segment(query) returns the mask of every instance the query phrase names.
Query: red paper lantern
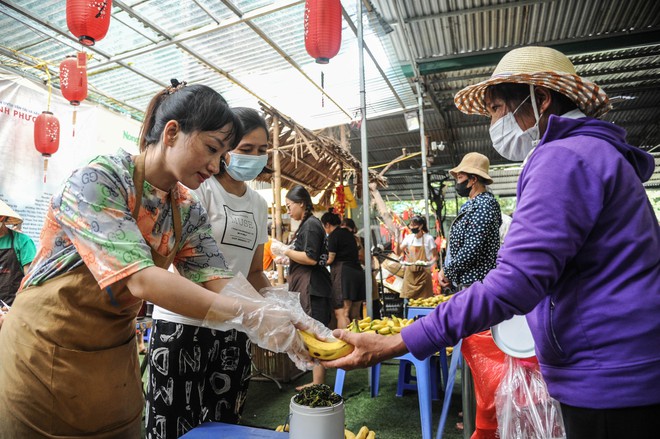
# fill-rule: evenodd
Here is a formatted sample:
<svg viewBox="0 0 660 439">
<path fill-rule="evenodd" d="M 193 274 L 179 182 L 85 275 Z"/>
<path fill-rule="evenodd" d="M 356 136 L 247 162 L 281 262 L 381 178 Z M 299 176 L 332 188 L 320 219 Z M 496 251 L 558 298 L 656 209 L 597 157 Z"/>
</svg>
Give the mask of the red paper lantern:
<svg viewBox="0 0 660 439">
<path fill-rule="evenodd" d="M 327 64 L 330 58 L 334 57 L 338 52 L 341 44 L 342 16 L 342 8 L 340 0 L 306 0 L 304 25 L 305 41 L 305 47 L 310 56 L 316 59 L 316 63 Z"/>
<path fill-rule="evenodd" d="M 48 163 L 48 158 L 57 151 L 59 147 L 60 129 L 59 121 L 50 111 L 45 111 L 36 118 L 34 129 L 34 140 L 36 149 L 41 153 L 44 159 L 43 168 L 43 182 L 46 184 Z"/>
<path fill-rule="evenodd" d="M 45 157 L 49 157 L 57 151 L 59 147 L 60 133 L 60 127 L 59 120 L 50 111 L 43 111 L 36 119 L 34 127 L 34 141 L 36 149 Z"/>
<path fill-rule="evenodd" d="M 76 36 L 83 45 L 91 46 L 106 36 L 109 26 L 111 14 L 112 0 L 66 0 L 66 13 L 67 25 L 72 34 Z"/>
<path fill-rule="evenodd" d="M 68 56 L 60 65 L 60 82 L 62 95 L 73 105 L 76 106 L 87 97 L 88 89 L 87 83 L 86 60 L 85 52 L 81 52 L 76 56 Z"/>
</svg>

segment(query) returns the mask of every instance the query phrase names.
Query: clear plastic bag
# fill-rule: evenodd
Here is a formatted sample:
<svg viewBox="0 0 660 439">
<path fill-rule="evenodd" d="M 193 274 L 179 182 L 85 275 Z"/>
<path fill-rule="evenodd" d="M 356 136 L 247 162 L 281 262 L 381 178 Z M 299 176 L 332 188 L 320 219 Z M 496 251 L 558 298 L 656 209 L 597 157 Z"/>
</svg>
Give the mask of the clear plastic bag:
<svg viewBox="0 0 660 439">
<path fill-rule="evenodd" d="M 548 395 L 547 387 L 540 372 L 538 364 L 531 362 L 507 356 L 505 373 L 496 393 L 495 399 L 498 423 L 498 434 L 501 439 L 557 439 L 566 437 L 559 403 Z"/>
<path fill-rule="evenodd" d="M 286 352 L 300 370 L 311 369 L 316 362 L 310 356 L 296 328 L 305 330 L 323 338 L 331 337 L 331 331 L 321 323 L 307 315 L 300 304 L 299 293 L 288 291 L 288 285 L 262 289 L 262 294 L 258 293 L 240 272 L 225 286 L 211 305 L 202 325 L 209 328 L 226 331 L 234 328 L 247 334 L 251 341 L 260 347 L 275 352 Z"/>
</svg>

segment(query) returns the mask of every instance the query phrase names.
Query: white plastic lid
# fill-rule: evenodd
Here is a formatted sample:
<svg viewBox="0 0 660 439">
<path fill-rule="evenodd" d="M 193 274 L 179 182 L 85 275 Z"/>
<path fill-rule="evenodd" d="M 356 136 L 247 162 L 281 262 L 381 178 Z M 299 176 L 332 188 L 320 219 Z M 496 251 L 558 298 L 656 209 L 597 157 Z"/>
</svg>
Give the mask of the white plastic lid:
<svg viewBox="0 0 660 439">
<path fill-rule="evenodd" d="M 514 315 L 511 319 L 506 320 L 495 326 L 491 327 L 492 336 L 498 348 L 507 354 L 516 358 L 527 358 L 535 356 L 534 341 L 530 329 L 524 316 Z"/>
</svg>

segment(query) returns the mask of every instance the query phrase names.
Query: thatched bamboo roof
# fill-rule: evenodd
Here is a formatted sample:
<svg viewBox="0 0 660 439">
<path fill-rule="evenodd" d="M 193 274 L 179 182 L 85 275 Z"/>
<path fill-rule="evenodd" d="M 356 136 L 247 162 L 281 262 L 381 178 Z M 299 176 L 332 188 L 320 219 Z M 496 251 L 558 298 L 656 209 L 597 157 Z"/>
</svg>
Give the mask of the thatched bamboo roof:
<svg viewBox="0 0 660 439">
<path fill-rule="evenodd" d="M 298 124 L 293 120 L 275 109 L 260 102 L 261 107 L 265 115 L 269 127 L 271 142 L 273 143 L 275 132 L 279 133 L 278 137 L 279 141 L 278 151 L 282 153 L 281 164 L 282 187 L 289 189 L 298 184 L 303 185 L 313 196 L 324 190 L 322 204 L 329 205 L 330 197 L 337 183 L 345 180 L 352 173 L 355 177 L 354 181 L 356 185 L 361 185 L 361 163 L 334 137 L 322 134 L 324 131 L 314 132 Z M 375 183 L 380 187 L 387 187 L 387 179 L 370 170 L 370 182 Z M 263 173 L 257 179 L 261 181 L 270 181 L 274 175 L 269 173 Z M 273 154 L 269 154 L 268 169 L 273 169 Z"/>
</svg>

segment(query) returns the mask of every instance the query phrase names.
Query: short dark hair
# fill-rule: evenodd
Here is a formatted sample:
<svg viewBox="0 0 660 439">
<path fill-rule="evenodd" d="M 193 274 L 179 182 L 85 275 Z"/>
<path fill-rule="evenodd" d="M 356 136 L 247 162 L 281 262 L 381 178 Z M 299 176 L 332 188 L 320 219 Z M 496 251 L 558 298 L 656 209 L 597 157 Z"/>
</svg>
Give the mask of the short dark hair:
<svg viewBox="0 0 660 439">
<path fill-rule="evenodd" d="M 234 107 L 231 109 L 236 115 L 241 122 L 243 137 L 258 128 L 262 128 L 266 132 L 267 140 L 269 140 L 269 128 L 263 116 L 255 109 L 247 107 Z"/>
<path fill-rule="evenodd" d="M 338 226 L 341 224 L 341 220 L 339 215 L 335 213 L 334 212 L 334 208 L 331 208 L 321 216 L 321 221 L 323 225 L 329 224 L 330 225 L 334 226 Z"/>
</svg>

